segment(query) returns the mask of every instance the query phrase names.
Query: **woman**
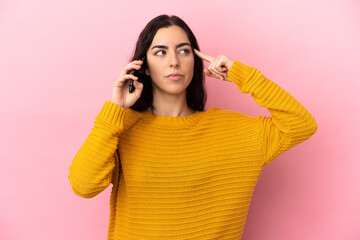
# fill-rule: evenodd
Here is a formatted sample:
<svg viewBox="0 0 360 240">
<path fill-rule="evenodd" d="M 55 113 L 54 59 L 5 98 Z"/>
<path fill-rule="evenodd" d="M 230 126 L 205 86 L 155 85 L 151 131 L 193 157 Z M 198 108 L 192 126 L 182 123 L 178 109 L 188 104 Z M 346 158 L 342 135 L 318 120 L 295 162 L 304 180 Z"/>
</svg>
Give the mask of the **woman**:
<svg viewBox="0 0 360 240">
<path fill-rule="evenodd" d="M 162 15 L 151 20 L 140 34 L 132 60 L 122 71 L 113 88 L 110 100 L 105 103 L 95 120 L 93 129 L 73 160 L 69 173 L 69 180 L 73 190 L 77 195 L 87 198 L 93 197 L 112 184 L 110 219 L 108 234 L 108 239 L 240 239 L 242 234 L 248 209 L 253 191 L 263 167 L 282 153 L 309 138 L 317 131 L 317 125 L 315 119 L 298 101 L 275 83 L 263 76 L 257 69 L 224 56 L 210 57 L 200 51 L 195 37 L 187 25 L 179 17 Z M 272 116 L 252 117 L 239 113 L 214 107 L 204 111 L 206 95 L 203 85 L 203 68 L 202 59 L 211 63 L 204 71 L 207 76 L 232 82 L 244 93 L 250 93 L 259 105 L 268 109 Z M 128 92 L 131 79 L 135 88 L 134 92 Z M 128 73 L 134 69 L 139 71 L 136 77 Z"/>
</svg>

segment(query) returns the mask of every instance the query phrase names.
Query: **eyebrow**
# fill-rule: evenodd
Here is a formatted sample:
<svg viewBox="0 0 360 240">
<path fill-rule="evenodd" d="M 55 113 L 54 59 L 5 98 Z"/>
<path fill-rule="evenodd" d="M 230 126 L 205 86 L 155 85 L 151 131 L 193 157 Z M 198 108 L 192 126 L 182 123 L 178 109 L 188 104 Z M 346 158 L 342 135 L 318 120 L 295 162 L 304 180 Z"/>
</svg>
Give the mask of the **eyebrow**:
<svg viewBox="0 0 360 240">
<path fill-rule="evenodd" d="M 156 45 L 152 47 L 151 50 L 155 48 L 156 48 L 168 49 L 168 47 L 164 45 Z M 179 43 L 181 44 L 176 45 L 176 48 L 179 48 L 185 45 L 191 46 L 190 45 L 190 44 L 185 42 L 183 43 Z"/>
</svg>

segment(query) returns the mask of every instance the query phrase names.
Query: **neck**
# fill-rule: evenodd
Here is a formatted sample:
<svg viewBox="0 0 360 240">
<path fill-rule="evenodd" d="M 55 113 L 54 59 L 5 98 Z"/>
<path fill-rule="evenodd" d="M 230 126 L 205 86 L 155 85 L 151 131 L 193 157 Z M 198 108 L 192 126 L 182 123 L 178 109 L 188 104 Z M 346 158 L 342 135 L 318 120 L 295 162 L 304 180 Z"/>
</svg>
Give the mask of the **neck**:
<svg viewBox="0 0 360 240">
<path fill-rule="evenodd" d="M 163 116 L 178 117 L 184 117 L 193 114 L 195 111 L 189 107 L 187 105 L 186 99 L 186 95 L 184 94 L 180 96 L 172 95 L 162 95 L 156 94 L 158 95 L 154 95 L 153 101 L 153 105 L 147 110 L 151 113 L 155 115 Z"/>
</svg>

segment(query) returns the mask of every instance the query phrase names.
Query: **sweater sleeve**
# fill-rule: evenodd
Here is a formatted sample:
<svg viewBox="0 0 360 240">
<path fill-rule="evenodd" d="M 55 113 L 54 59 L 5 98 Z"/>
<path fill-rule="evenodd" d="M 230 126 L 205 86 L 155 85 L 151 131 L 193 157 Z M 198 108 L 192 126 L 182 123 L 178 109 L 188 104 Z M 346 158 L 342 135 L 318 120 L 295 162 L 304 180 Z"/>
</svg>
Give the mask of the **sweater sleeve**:
<svg viewBox="0 0 360 240">
<path fill-rule="evenodd" d="M 267 108 L 272 117 L 259 116 L 258 119 L 261 130 L 261 142 L 263 153 L 262 165 L 264 166 L 289 149 L 311 137 L 316 132 L 318 127 L 315 119 L 305 107 L 292 96 L 278 85 L 267 78 L 257 69 L 239 62 L 235 60 L 228 72 L 228 80 L 235 83 L 242 93 L 250 93 L 254 100 L 262 107 Z"/>
<path fill-rule="evenodd" d="M 113 174 L 113 170 L 116 164 L 115 159 L 116 152 L 118 145 L 119 135 L 123 130 L 123 120 L 125 113 L 125 109 L 110 101 L 106 101 L 97 117 L 95 119 L 93 128 L 85 141 L 75 156 L 70 166 L 68 178 L 71 186 L 76 195 L 86 198 L 90 198 L 95 196 L 107 188 L 112 181 Z"/>
</svg>

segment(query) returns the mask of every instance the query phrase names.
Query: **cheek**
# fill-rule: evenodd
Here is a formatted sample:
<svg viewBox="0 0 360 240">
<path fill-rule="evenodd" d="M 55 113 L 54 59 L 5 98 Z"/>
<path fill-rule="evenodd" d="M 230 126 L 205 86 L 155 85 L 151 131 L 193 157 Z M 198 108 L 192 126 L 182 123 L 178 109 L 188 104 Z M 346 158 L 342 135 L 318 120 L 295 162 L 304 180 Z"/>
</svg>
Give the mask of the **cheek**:
<svg viewBox="0 0 360 240">
<path fill-rule="evenodd" d="M 147 71 L 148 75 L 153 76 L 155 76 L 159 74 L 159 65 L 153 62 L 148 62 L 147 69 Z"/>
<path fill-rule="evenodd" d="M 188 65 L 188 69 L 189 73 L 192 73 L 193 75 L 195 67 L 194 62 L 195 61 L 191 61 Z"/>
</svg>

